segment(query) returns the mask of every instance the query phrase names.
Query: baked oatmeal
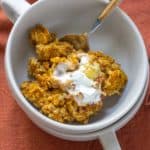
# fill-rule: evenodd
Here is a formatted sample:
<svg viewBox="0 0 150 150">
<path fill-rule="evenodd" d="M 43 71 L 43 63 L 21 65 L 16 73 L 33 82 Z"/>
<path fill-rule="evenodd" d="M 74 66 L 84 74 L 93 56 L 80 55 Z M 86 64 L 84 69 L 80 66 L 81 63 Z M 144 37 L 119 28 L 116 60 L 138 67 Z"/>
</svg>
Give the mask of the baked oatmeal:
<svg viewBox="0 0 150 150">
<path fill-rule="evenodd" d="M 29 38 L 31 42 L 35 49 L 36 57 L 29 58 L 28 65 L 28 74 L 32 80 L 24 81 L 21 85 L 21 90 L 26 99 L 30 102 L 42 113 L 48 117 L 57 121 L 65 123 L 71 123 L 76 122 L 84 124 L 88 123 L 89 119 L 97 113 L 101 111 L 102 107 L 106 97 L 121 93 L 127 82 L 127 76 L 121 68 L 119 64 L 115 62 L 113 58 L 105 54 L 101 51 L 93 51 L 89 49 L 87 36 L 83 34 L 84 35 L 66 35 L 62 38 L 57 38 L 55 33 L 49 32 L 45 27 L 41 25 L 37 25 L 31 30 L 29 34 Z"/>
</svg>

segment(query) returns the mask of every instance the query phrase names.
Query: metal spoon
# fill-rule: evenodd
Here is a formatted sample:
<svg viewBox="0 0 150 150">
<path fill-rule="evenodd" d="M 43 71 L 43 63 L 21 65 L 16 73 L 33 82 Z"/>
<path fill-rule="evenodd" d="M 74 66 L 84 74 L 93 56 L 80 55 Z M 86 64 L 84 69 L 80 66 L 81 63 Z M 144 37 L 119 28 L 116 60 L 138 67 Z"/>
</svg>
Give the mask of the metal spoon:
<svg viewBox="0 0 150 150">
<path fill-rule="evenodd" d="M 100 14 L 93 25 L 89 33 L 88 32 L 89 35 L 94 33 L 102 24 L 102 23 L 107 16 L 111 13 L 114 8 L 117 8 L 115 7 L 119 4 L 120 0 L 111 0 L 108 4 Z"/>
<path fill-rule="evenodd" d="M 97 18 L 91 29 L 88 33 L 80 34 L 70 34 L 63 36 L 65 37 L 60 38 L 60 41 L 66 41 L 70 43 L 74 46 L 75 49 L 79 49 L 88 50 L 89 47 L 88 44 L 89 46 L 88 41 L 88 37 L 96 31 L 102 24 L 102 23 L 105 19 L 119 3 L 121 1 L 119 0 L 111 0 L 108 4 L 100 14 Z"/>
</svg>

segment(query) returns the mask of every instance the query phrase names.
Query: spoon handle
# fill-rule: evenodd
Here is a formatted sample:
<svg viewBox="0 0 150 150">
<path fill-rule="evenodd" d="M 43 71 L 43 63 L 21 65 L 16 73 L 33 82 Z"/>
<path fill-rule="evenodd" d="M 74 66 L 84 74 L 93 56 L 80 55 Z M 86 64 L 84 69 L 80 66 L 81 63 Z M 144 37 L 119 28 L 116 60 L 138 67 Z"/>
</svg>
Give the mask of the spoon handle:
<svg viewBox="0 0 150 150">
<path fill-rule="evenodd" d="M 111 0 L 109 3 L 99 16 L 98 19 L 101 21 L 107 17 L 110 13 L 118 4 L 120 0 Z"/>
</svg>

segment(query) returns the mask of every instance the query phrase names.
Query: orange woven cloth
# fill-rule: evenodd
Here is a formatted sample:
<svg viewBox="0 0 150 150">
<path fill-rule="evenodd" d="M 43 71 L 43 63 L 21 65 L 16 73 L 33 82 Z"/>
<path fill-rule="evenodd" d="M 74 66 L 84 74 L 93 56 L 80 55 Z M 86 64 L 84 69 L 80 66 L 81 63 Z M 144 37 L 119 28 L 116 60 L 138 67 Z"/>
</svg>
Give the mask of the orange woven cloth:
<svg viewBox="0 0 150 150">
<path fill-rule="evenodd" d="M 16 103 L 14 99 L 11 95 L 11 93 L 8 88 L 4 71 L 4 54 L 8 36 L 12 27 L 12 25 L 0 8 L 0 150 L 85 150 L 83 149 L 90 150 L 102 150 L 102 148 L 98 141 L 98 140 L 87 142 L 72 142 L 59 139 L 55 137 L 44 132 L 34 125 Z M 149 102 L 150 98 L 147 94 L 145 101 L 140 110 L 134 118 L 124 127 L 117 132 L 117 134 L 120 143 L 123 150 L 150 150 L 150 106 Z M 150 34 L 149 30 L 150 24 L 150 4 L 149 0 L 124 0 L 122 6 L 121 4 L 122 9 L 126 11 L 129 16 L 133 19 L 139 28 L 144 38 L 149 55 L 150 57 Z"/>
</svg>

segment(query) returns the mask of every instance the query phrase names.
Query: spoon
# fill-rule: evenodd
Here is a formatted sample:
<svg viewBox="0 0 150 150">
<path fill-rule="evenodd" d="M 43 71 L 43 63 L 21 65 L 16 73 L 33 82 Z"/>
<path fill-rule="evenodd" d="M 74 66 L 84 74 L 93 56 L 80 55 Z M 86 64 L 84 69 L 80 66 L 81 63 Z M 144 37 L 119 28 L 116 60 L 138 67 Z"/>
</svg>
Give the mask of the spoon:
<svg viewBox="0 0 150 150">
<path fill-rule="evenodd" d="M 102 24 L 106 17 L 109 16 L 109 15 L 112 11 L 115 7 L 116 8 L 120 1 L 121 0 L 111 0 L 108 4 L 100 14 L 97 18 L 91 29 L 88 33 L 78 34 L 70 34 L 63 36 L 65 37 L 60 38 L 60 41 L 66 41 L 70 43 L 74 46 L 74 48 L 78 50 L 79 49 L 87 50 L 89 49 L 88 38 L 91 34 L 95 33 L 96 30 L 101 27 Z"/>
<path fill-rule="evenodd" d="M 117 5 L 119 4 L 120 0 L 110 0 L 110 2 L 108 4 L 100 14 L 97 18 L 91 29 L 89 33 L 88 32 L 89 35 L 94 33 L 102 24 L 104 20 L 108 15 L 109 17 L 109 15 L 112 11 L 115 7 L 116 8 Z"/>
</svg>

